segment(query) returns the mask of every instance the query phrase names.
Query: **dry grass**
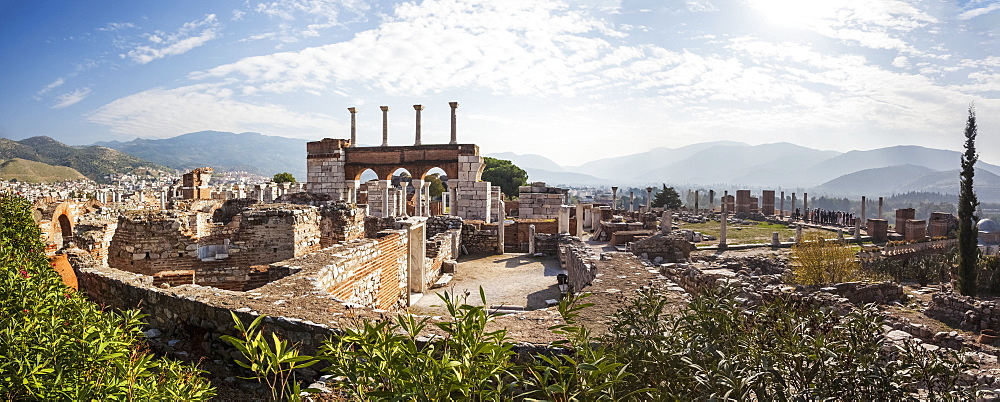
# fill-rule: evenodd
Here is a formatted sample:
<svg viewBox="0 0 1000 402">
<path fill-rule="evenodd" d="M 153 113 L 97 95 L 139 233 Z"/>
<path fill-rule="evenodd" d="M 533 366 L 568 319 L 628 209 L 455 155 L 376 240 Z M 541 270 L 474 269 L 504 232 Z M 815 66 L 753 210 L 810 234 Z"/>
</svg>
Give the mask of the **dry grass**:
<svg viewBox="0 0 1000 402">
<path fill-rule="evenodd" d="M 740 244 L 747 244 L 770 243 L 774 232 L 778 232 L 780 241 L 786 241 L 795 236 L 795 228 L 783 225 L 765 222 L 749 221 L 756 224 L 741 225 L 731 224 L 727 225 L 727 243 L 731 245 Z M 697 231 L 707 235 L 711 235 L 717 238 L 720 234 L 720 222 L 716 221 L 697 224 L 679 222 L 679 228 Z M 830 238 L 836 237 L 836 232 L 821 229 L 803 228 L 803 238 L 819 236 Z M 704 241 L 697 245 L 707 245 L 716 244 L 718 241 Z"/>
</svg>

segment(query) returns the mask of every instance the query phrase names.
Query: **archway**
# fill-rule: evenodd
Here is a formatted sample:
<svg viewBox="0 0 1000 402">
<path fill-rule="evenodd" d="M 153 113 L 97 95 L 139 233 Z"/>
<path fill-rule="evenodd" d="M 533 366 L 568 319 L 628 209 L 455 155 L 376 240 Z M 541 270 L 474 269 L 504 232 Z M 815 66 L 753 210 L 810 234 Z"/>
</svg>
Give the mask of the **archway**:
<svg viewBox="0 0 1000 402">
<path fill-rule="evenodd" d="M 66 214 L 61 214 L 58 218 L 62 240 L 62 245 L 64 247 L 73 241 L 73 232 L 72 225 L 69 219 Z"/>
</svg>

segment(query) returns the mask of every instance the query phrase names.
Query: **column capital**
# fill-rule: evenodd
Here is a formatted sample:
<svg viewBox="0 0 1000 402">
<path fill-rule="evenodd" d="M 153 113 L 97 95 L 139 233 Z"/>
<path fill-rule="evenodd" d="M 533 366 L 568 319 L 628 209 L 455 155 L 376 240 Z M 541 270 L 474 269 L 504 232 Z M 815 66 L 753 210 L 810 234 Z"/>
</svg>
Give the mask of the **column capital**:
<svg viewBox="0 0 1000 402">
<path fill-rule="evenodd" d="M 356 107 L 350 107 L 346 109 L 352 114 L 354 113 L 358 112 L 357 111 Z"/>
<path fill-rule="evenodd" d="M 452 108 L 457 108 L 459 105 L 459 103 L 457 102 L 449 102 L 449 106 Z"/>
<path fill-rule="evenodd" d="M 389 106 L 380 106 L 380 109 L 384 112 L 388 111 L 389 110 Z"/>
<path fill-rule="evenodd" d="M 425 106 L 417 104 L 419 105 L 413 105 L 413 108 L 418 111 L 424 110 L 424 107 Z"/>
</svg>

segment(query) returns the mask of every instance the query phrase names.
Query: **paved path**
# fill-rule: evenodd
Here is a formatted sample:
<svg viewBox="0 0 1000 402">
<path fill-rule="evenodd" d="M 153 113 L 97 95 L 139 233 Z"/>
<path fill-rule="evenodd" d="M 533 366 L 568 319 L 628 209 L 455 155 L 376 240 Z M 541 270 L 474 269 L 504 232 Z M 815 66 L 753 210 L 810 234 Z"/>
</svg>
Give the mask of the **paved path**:
<svg viewBox="0 0 1000 402">
<path fill-rule="evenodd" d="M 463 256 L 459 260 L 454 279 L 445 287 L 428 291 L 409 309 L 410 313 L 428 315 L 443 315 L 447 313 L 440 298 L 435 294 L 444 292 L 457 293 L 471 292 L 467 304 L 481 305 L 479 290 L 480 285 L 485 292 L 487 305 L 495 306 L 499 305 L 525 307 L 530 310 L 547 307 L 545 300 L 560 298 L 556 282 L 556 275 L 561 273 L 558 259 L 554 257 L 530 257 L 524 254 L 507 253 L 503 255 L 475 256 Z"/>
</svg>

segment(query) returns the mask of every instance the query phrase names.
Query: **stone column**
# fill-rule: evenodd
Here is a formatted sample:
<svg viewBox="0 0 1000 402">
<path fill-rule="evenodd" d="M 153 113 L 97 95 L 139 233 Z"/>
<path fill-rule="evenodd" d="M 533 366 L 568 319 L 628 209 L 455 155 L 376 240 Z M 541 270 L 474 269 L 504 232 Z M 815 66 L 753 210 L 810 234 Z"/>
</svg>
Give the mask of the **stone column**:
<svg viewBox="0 0 1000 402">
<path fill-rule="evenodd" d="M 412 182 L 414 189 L 414 207 L 414 216 L 423 216 L 423 204 L 422 189 L 424 181 L 419 179 L 413 179 Z"/>
<path fill-rule="evenodd" d="M 451 109 L 451 135 L 450 144 L 457 144 L 457 122 L 456 111 L 458 106 L 458 102 L 449 102 Z"/>
<path fill-rule="evenodd" d="M 457 188 L 449 186 L 449 211 L 451 216 L 458 216 L 458 204 L 459 206 L 458 193 Z"/>
<path fill-rule="evenodd" d="M 421 195 L 424 200 L 423 203 L 424 207 L 423 216 L 431 217 L 430 209 L 430 205 L 431 199 L 430 195 L 429 190 L 431 183 L 430 181 L 424 181 L 421 187 L 422 188 Z"/>
<path fill-rule="evenodd" d="M 715 191 L 713 190 L 709 190 L 709 213 L 713 213 L 714 211 L 714 207 Z"/>
<path fill-rule="evenodd" d="M 634 212 L 634 191 L 630 191 L 629 211 L 630 213 L 633 212 Z"/>
<path fill-rule="evenodd" d="M 351 107 L 347 109 L 351 114 L 351 130 L 350 132 L 351 136 L 350 143 L 349 147 L 355 147 L 357 143 L 356 132 L 356 107 Z"/>
<path fill-rule="evenodd" d="M 720 235 L 719 249 L 727 249 L 727 226 L 728 214 L 724 211 L 722 214 L 720 225 L 721 223 L 720 231 Z"/>
<path fill-rule="evenodd" d="M 582 239 L 584 231 L 583 232 L 584 222 L 584 210 L 583 205 L 578 203 L 576 206 L 576 236 Z"/>
<path fill-rule="evenodd" d="M 859 222 L 859 227 L 865 226 L 862 224 L 866 222 L 867 218 L 866 217 L 866 196 L 862 196 L 861 199 L 860 217 L 856 220 Z"/>
<path fill-rule="evenodd" d="M 402 215 L 407 216 L 408 214 L 408 206 L 409 202 L 407 188 L 409 183 L 400 180 L 400 185 L 402 190 L 400 198 L 402 199 Z M 419 211 L 415 209 L 414 216 L 420 216 Z"/>
<path fill-rule="evenodd" d="M 382 198 L 382 206 L 381 217 L 386 217 L 390 216 L 389 193 L 389 189 L 391 186 L 391 180 L 379 180 L 380 186 L 380 190 Z"/>
<path fill-rule="evenodd" d="M 534 223 L 529 225 L 528 236 L 529 236 L 528 243 L 528 251 L 529 255 L 534 255 L 536 252 L 536 244 L 535 239 L 536 229 Z"/>
<path fill-rule="evenodd" d="M 780 200 L 779 217 L 783 219 L 784 217 L 785 194 L 783 190 L 780 193 Z"/>
<path fill-rule="evenodd" d="M 166 190 L 164 190 L 159 193 L 160 210 L 166 210 L 167 200 L 166 194 L 167 194 Z"/>
<path fill-rule="evenodd" d="M 771 243 L 772 247 L 776 247 L 774 248 L 780 247 L 780 237 L 779 232 L 772 232 L 772 241 Z"/>
<path fill-rule="evenodd" d="M 389 110 L 389 106 L 379 106 L 383 114 L 383 137 L 382 146 L 384 147 L 388 146 L 388 132 L 387 113 Z"/>
<path fill-rule="evenodd" d="M 721 202 L 721 210 L 724 214 L 730 212 L 727 207 L 728 191 L 729 190 L 724 190 L 724 194 L 722 199 Z"/>
<path fill-rule="evenodd" d="M 883 197 L 879 197 L 878 200 L 878 215 L 876 219 L 883 219 Z"/>
<path fill-rule="evenodd" d="M 505 253 L 505 220 L 503 215 L 503 210 L 505 206 L 501 196 L 498 204 L 499 210 L 498 223 L 497 221 L 498 228 L 497 232 L 498 236 L 497 245 L 497 254 L 501 255 Z"/>
<path fill-rule="evenodd" d="M 425 108 L 421 105 L 413 105 L 416 113 L 415 130 L 415 141 L 414 146 L 421 146 L 421 111 Z"/>
<path fill-rule="evenodd" d="M 668 234 L 672 229 L 672 218 L 671 211 L 667 210 L 664 210 L 661 217 L 661 226 L 660 230 L 662 234 Z"/>
<path fill-rule="evenodd" d="M 360 180 L 351 180 L 347 182 L 348 186 L 347 202 L 351 204 L 357 204 L 357 193 L 360 186 Z"/>
<path fill-rule="evenodd" d="M 566 206 L 560 206 L 558 217 L 558 231 L 560 234 L 569 232 L 569 208 Z"/>
<path fill-rule="evenodd" d="M 803 228 L 802 224 L 798 224 L 797 226 L 796 224 L 796 235 L 795 240 L 796 244 L 800 243 L 802 242 L 802 238 Z"/>
<path fill-rule="evenodd" d="M 793 214 L 794 214 L 796 202 L 796 194 L 793 192 L 791 195 L 791 202 L 790 213 Z"/>
<path fill-rule="evenodd" d="M 694 192 L 695 200 L 694 205 L 695 205 L 694 209 L 696 214 L 699 212 L 699 190 L 695 190 Z"/>
<path fill-rule="evenodd" d="M 809 217 L 808 208 L 808 193 L 803 192 L 803 211 L 804 215 L 808 218 Z"/>
<path fill-rule="evenodd" d="M 612 203 L 611 208 L 613 212 L 617 207 L 616 204 L 618 187 L 611 187 L 613 193 L 612 198 Z"/>
<path fill-rule="evenodd" d="M 647 193 L 646 212 L 651 212 L 652 193 L 653 189 L 652 187 L 647 187 L 646 189 Z"/>
</svg>

